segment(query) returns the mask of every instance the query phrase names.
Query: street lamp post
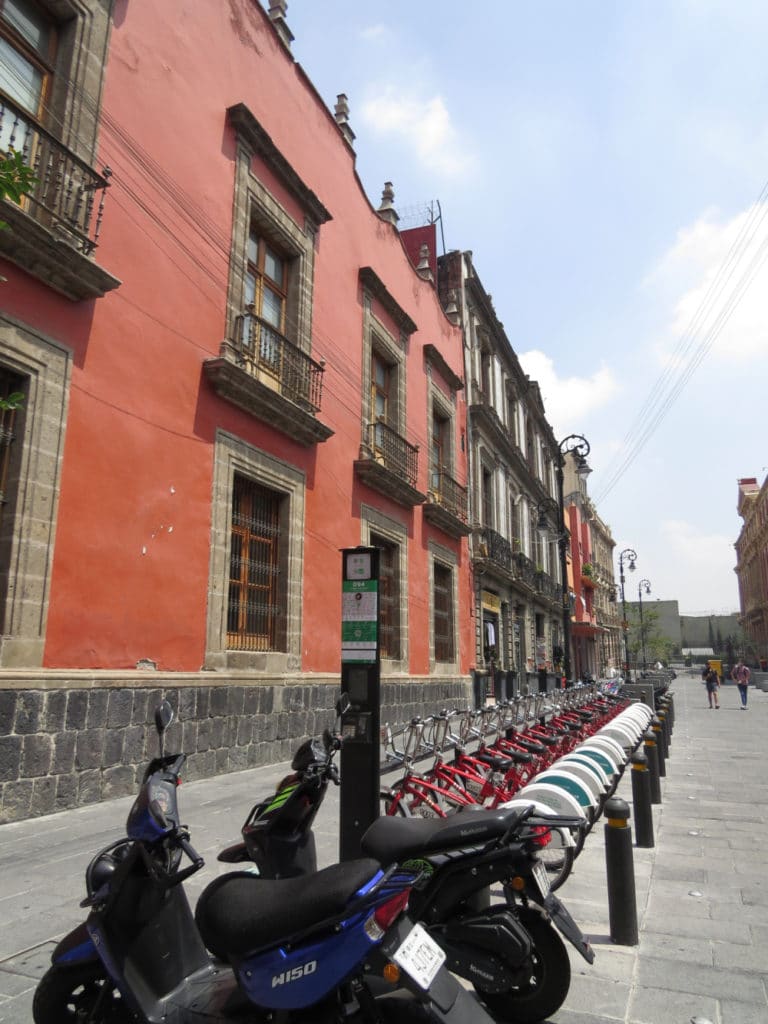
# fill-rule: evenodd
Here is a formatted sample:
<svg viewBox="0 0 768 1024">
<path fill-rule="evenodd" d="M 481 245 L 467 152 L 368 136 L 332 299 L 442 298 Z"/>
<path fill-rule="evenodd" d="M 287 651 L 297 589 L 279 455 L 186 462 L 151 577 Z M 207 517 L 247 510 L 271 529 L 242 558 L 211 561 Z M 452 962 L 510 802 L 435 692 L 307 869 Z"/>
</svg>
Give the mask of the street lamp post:
<svg viewBox="0 0 768 1024">
<path fill-rule="evenodd" d="M 622 627 L 624 634 L 625 676 L 627 680 L 631 680 L 631 674 L 629 664 L 628 637 L 628 623 L 626 615 L 624 562 L 627 558 L 629 571 L 634 571 L 637 554 L 633 549 L 627 548 L 622 551 L 619 556 L 619 576 L 621 592 L 622 610 Z"/>
<path fill-rule="evenodd" d="M 643 618 L 643 608 L 642 595 L 644 591 L 647 596 L 651 593 L 651 585 L 650 581 L 646 579 L 639 580 L 638 589 L 639 605 L 640 631 L 642 650 L 642 659 L 643 671 L 645 672 L 647 667 L 645 638 Z"/>
<path fill-rule="evenodd" d="M 563 470 L 566 453 L 573 453 L 576 460 L 576 472 L 583 480 L 591 471 L 586 461 L 591 449 L 588 441 L 582 435 L 572 434 L 563 439 L 558 445 L 560 456 L 557 462 L 556 469 L 560 522 L 559 551 L 562 588 L 563 593 L 562 614 L 563 647 L 564 651 L 563 663 L 566 686 L 571 680 L 571 617 L 567 570 L 567 561 L 568 531 L 566 527 L 564 500 L 564 474 Z"/>
</svg>

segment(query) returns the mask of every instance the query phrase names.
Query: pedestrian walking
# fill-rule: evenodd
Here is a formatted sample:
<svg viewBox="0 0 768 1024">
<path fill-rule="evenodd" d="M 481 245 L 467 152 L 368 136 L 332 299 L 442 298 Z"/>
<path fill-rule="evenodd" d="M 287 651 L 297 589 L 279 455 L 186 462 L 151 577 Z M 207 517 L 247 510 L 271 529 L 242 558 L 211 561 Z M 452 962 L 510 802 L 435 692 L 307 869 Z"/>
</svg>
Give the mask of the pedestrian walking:
<svg viewBox="0 0 768 1024">
<path fill-rule="evenodd" d="M 747 710 L 748 688 L 751 675 L 750 669 L 744 663 L 741 658 L 733 668 L 731 672 L 731 678 L 736 682 L 741 700 L 741 710 Z"/>
<path fill-rule="evenodd" d="M 709 705 L 710 709 L 714 708 L 719 710 L 720 706 L 719 701 L 719 694 L 720 680 L 716 671 L 712 666 L 708 665 L 704 671 L 703 676 L 706 686 Z"/>
</svg>

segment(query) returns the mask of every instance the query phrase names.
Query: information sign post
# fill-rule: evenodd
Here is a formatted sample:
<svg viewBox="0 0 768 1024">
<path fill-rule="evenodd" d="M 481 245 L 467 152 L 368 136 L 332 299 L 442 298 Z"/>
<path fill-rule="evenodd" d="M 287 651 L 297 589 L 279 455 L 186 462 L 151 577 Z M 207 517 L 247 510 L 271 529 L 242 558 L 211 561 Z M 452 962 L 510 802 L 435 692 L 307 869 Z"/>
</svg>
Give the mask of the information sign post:
<svg viewBox="0 0 768 1024">
<path fill-rule="evenodd" d="M 340 797 L 340 861 L 360 858 L 360 837 L 379 815 L 380 766 L 379 761 L 380 715 L 379 588 L 379 552 L 378 548 L 359 547 L 342 551 L 342 621 L 341 688 L 349 706 L 342 716 L 341 780 Z"/>
</svg>

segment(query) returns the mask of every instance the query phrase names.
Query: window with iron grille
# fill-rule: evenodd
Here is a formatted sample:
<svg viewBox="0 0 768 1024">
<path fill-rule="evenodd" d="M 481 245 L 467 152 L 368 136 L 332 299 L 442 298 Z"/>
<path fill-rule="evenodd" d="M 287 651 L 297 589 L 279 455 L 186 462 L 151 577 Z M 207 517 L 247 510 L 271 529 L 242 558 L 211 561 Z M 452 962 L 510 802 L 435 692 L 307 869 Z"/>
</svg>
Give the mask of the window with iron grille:
<svg viewBox="0 0 768 1024">
<path fill-rule="evenodd" d="M 15 436 L 15 426 L 19 410 L 14 408 L 0 408 L 0 525 L 4 525 L 4 518 L 11 499 L 10 491 L 13 486 L 10 477 L 12 446 Z M 10 395 L 20 392 L 24 382 L 19 376 L 0 367 L 0 398 L 7 399 Z"/>
<path fill-rule="evenodd" d="M 281 508 L 286 497 L 242 476 L 235 474 L 233 488 L 227 630 L 227 645 L 231 650 L 268 651 L 278 650 L 282 641 L 284 614 L 281 578 Z"/>
<path fill-rule="evenodd" d="M 399 559 L 400 555 L 399 546 L 386 538 L 371 532 L 370 545 L 379 549 L 379 620 L 380 657 L 397 660 L 401 658 L 400 587 Z"/>
<path fill-rule="evenodd" d="M 434 636 L 434 657 L 437 662 L 453 662 L 455 658 L 454 625 L 453 592 L 453 576 L 451 568 L 435 561 L 433 568 L 433 614 Z"/>
</svg>

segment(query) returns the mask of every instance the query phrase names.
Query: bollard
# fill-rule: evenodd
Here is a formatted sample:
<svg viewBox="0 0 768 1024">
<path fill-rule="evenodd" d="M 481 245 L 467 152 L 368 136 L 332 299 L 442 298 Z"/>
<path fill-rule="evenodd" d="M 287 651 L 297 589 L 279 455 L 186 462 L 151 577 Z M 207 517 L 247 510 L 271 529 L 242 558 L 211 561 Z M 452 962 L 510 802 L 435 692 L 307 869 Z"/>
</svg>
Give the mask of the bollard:
<svg viewBox="0 0 768 1024">
<path fill-rule="evenodd" d="M 628 824 L 630 811 L 627 803 L 620 798 L 612 797 L 605 803 L 606 824 L 604 828 L 608 891 L 610 935 L 612 942 L 623 945 L 638 945 L 638 929 L 631 829 Z"/>
<path fill-rule="evenodd" d="M 659 720 L 661 728 L 660 738 L 661 740 L 661 746 L 663 748 L 665 763 L 669 756 L 669 742 L 668 729 L 666 719 L 666 714 L 662 708 L 657 712 L 656 716 Z"/>
<path fill-rule="evenodd" d="M 641 751 L 637 751 L 631 759 L 632 769 L 632 793 L 635 818 L 635 837 L 636 845 L 641 848 L 654 848 L 654 835 L 651 796 L 651 782 L 647 756 Z"/>
<path fill-rule="evenodd" d="M 661 723 L 658 716 L 654 716 L 651 721 L 651 728 L 655 735 L 658 761 L 658 773 L 660 778 L 666 777 L 666 769 L 665 756 L 663 742 L 663 731 Z"/>
<path fill-rule="evenodd" d="M 644 733 L 644 751 L 648 760 L 648 765 L 650 780 L 651 804 L 660 804 L 662 801 L 660 780 L 658 766 L 658 754 L 656 744 L 656 733 L 650 729 Z"/>
<path fill-rule="evenodd" d="M 667 693 L 664 698 L 665 702 L 665 706 L 667 710 L 670 723 L 670 736 L 674 730 L 675 711 L 674 706 L 674 695 L 671 693 Z"/>
</svg>

